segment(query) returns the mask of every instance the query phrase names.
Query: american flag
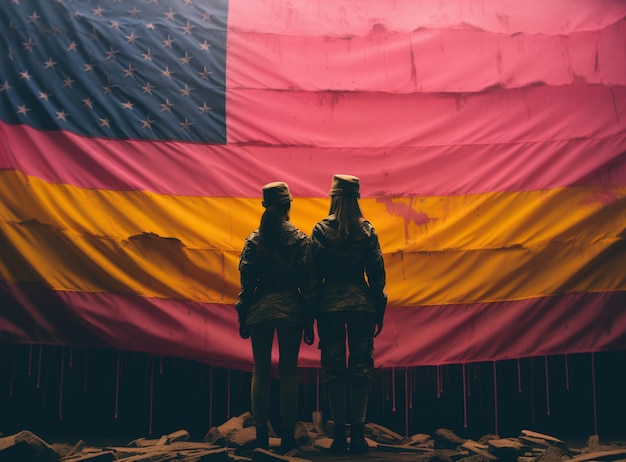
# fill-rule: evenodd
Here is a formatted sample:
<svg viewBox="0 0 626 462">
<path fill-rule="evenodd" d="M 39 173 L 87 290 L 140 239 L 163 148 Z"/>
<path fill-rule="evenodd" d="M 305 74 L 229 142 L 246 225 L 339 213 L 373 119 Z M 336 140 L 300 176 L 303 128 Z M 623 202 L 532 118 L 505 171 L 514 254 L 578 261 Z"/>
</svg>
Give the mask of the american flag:
<svg viewBox="0 0 626 462">
<path fill-rule="evenodd" d="M 194 2 L 190 0 L 103 1 L 97 0 L 13 0 L 0 11 L 0 26 L 7 32 L 0 35 L 0 117 L 9 124 L 26 124 L 41 130 L 67 130 L 81 135 L 123 139 L 176 140 L 210 143 L 225 143 L 225 80 L 227 1 Z"/>
<path fill-rule="evenodd" d="M 624 232 L 626 195 L 626 2 L 620 0 L 528 0 L 524 2 L 487 0 L 126 0 L 6 0 L 0 4 L 0 342 L 109 347 L 191 358 L 246 369 L 251 362 L 249 344 L 239 339 L 234 305 L 240 285 L 237 263 L 244 239 L 260 223 L 262 185 L 271 181 L 287 181 L 294 196 L 291 221 L 306 233 L 328 212 L 328 191 L 333 173 L 352 173 L 361 179 L 361 207 L 378 232 L 386 261 L 389 302 L 383 334 L 377 338 L 376 363 L 383 367 L 434 365 L 622 349 L 626 346 L 626 286 Z M 302 365 L 319 367 L 319 350 L 302 346 Z"/>
</svg>

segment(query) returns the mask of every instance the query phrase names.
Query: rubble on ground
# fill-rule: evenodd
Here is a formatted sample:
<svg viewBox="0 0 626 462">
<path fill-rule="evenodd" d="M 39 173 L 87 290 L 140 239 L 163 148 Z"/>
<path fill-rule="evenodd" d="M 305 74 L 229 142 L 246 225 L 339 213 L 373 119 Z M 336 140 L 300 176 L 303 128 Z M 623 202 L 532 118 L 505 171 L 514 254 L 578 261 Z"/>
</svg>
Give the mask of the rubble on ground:
<svg viewBox="0 0 626 462">
<path fill-rule="evenodd" d="M 65 443 L 48 442 L 26 430 L 7 436 L 0 434 L 0 462 L 26 461 L 31 462 L 108 462 L 112 461 L 135 462 L 213 462 L 248 461 L 255 462 L 321 460 L 332 460 L 333 456 L 328 451 L 332 442 L 332 420 L 323 425 L 321 416 L 314 413 L 312 422 L 298 422 L 296 428 L 296 440 L 301 449 L 279 454 L 280 439 L 270 424 L 270 449 L 254 449 L 256 436 L 250 413 L 246 412 L 210 429 L 200 441 L 191 441 L 190 434 L 184 429 L 154 439 L 140 438 L 130 441 L 126 446 L 90 445 L 81 440 L 72 446 Z M 390 453 L 397 455 L 397 460 L 422 462 L 557 462 L 626 461 L 626 442 L 613 442 L 602 445 L 597 435 L 592 435 L 584 448 L 571 448 L 561 439 L 529 430 L 523 430 L 514 437 L 501 437 L 497 435 L 485 435 L 477 441 L 460 437 L 448 429 L 438 429 L 432 434 L 417 434 L 406 437 L 376 423 L 367 423 L 365 429 L 371 455 Z M 346 456 L 337 456 L 347 461 Z"/>
</svg>

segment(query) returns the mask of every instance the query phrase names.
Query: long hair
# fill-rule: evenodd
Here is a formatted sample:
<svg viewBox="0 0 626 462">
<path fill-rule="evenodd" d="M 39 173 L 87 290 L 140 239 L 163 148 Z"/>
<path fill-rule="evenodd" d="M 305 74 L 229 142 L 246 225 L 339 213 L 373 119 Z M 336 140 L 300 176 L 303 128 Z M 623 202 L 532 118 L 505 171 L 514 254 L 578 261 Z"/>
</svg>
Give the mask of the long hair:
<svg viewBox="0 0 626 462">
<path fill-rule="evenodd" d="M 279 205 L 268 205 L 261 217 L 259 228 L 259 240 L 257 250 L 259 256 L 267 256 L 278 250 L 282 241 L 281 236 L 282 224 L 289 212 L 291 203 L 289 202 Z"/>
<path fill-rule="evenodd" d="M 331 201 L 329 214 L 335 216 L 339 223 L 338 230 L 339 235 L 341 238 L 345 238 L 355 231 L 359 229 L 361 222 L 364 218 L 359 205 L 358 198 L 354 197 L 337 195 L 338 196 L 331 196 Z"/>
</svg>

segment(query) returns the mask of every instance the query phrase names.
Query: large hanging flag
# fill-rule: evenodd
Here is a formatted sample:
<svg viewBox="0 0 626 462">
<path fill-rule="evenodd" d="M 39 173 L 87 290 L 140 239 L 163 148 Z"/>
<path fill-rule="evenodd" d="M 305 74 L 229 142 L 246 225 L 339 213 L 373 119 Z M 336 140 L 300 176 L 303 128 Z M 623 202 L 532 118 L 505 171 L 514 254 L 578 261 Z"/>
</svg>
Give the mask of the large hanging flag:
<svg viewBox="0 0 626 462">
<path fill-rule="evenodd" d="M 292 221 L 306 233 L 329 211 L 328 189 L 334 172 L 361 177 L 363 211 L 379 232 L 387 269 L 389 302 L 384 329 L 376 344 L 377 366 L 414 366 L 626 349 L 626 3 L 617 0 L 542 1 L 334 0 L 324 1 L 200 0 L 11 0 L 0 10 L 0 342 L 108 347 L 198 359 L 216 365 L 249 368 L 250 344 L 238 337 L 234 305 L 239 288 L 238 260 L 244 239 L 258 224 L 261 212 L 260 186 L 271 181 L 287 181 L 294 195 Z M 301 366 L 319 366 L 317 348 L 302 346 Z"/>
</svg>

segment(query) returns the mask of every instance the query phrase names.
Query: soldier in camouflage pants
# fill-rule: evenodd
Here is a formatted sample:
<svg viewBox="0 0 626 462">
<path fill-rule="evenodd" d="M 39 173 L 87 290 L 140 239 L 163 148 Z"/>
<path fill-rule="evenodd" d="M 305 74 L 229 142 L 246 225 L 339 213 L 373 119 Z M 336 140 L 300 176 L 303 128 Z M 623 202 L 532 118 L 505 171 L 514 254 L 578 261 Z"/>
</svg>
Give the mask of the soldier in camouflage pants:
<svg viewBox="0 0 626 462">
<path fill-rule="evenodd" d="M 327 386 L 331 387 L 348 383 L 357 386 L 362 385 L 368 385 L 372 377 L 373 363 L 373 347 L 374 317 L 373 313 L 350 311 L 333 313 L 320 313 L 318 317 L 318 332 L 320 339 L 321 361 Z M 346 333 L 350 354 L 346 368 Z"/>
<path fill-rule="evenodd" d="M 350 392 L 351 416 L 351 435 L 350 452 L 357 454 L 367 452 L 368 447 L 364 437 L 364 428 L 369 388 L 374 362 L 373 358 L 374 338 L 382 329 L 387 297 L 384 289 L 386 281 L 384 263 L 377 234 L 371 223 L 364 219 L 358 205 L 359 191 L 359 179 L 349 175 L 334 175 L 330 193 L 331 199 L 330 215 L 316 224 L 311 235 L 311 251 L 318 283 L 317 294 L 317 322 L 321 359 L 331 412 L 334 423 L 334 439 L 331 448 L 334 452 L 345 453 L 348 449 L 345 430 L 347 390 Z M 349 348 L 346 352 L 346 337 Z"/>
</svg>

